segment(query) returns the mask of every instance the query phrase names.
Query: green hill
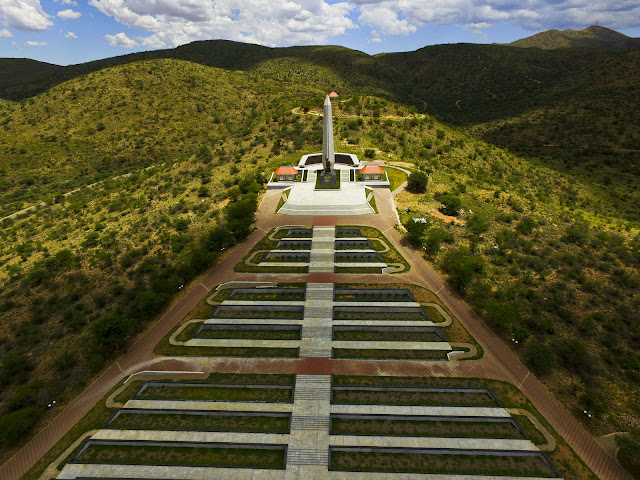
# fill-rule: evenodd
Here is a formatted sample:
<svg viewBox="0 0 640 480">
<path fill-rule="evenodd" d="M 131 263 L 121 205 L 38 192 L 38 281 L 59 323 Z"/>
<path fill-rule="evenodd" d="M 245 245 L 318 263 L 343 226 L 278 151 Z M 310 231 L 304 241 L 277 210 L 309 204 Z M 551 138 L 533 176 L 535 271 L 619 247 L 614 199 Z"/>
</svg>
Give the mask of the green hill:
<svg viewBox="0 0 640 480">
<path fill-rule="evenodd" d="M 510 43 L 511 46 L 526 48 L 538 48 L 548 50 L 562 48 L 570 48 L 591 46 L 604 48 L 621 51 L 632 49 L 640 49 L 640 38 L 632 38 L 613 30 L 598 25 L 594 25 L 577 31 L 569 29 L 562 31 L 554 29 L 547 31 L 538 33 L 532 36 Z"/>
<path fill-rule="evenodd" d="M 330 73 L 324 81 L 347 94 L 351 88 L 363 88 L 371 93 L 389 97 L 400 95 L 405 88 L 401 77 L 385 64 L 364 53 L 336 46 L 272 48 L 257 45 L 221 40 L 194 42 L 172 49 L 136 53 L 64 67 L 20 59 L 0 59 L 0 97 L 9 100 L 19 100 L 30 97 L 64 81 L 109 67 L 150 59 L 173 59 L 189 61 L 203 65 L 234 71 L 250 71 L 259 68 L 262 74 L 268 73 L 278 78 L 288 76 L 291 64 L 295 74 L 304 69 L 321 67 Z M 273 61 L 271 68 L 263 64 Z"/>
</svg>

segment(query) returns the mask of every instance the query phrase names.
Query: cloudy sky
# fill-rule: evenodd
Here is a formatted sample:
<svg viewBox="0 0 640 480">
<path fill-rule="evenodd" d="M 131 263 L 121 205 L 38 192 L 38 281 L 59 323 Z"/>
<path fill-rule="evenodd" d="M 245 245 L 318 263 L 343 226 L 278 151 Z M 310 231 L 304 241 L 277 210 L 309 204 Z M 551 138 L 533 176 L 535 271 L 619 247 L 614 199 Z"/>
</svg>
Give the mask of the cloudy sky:
<svg viewBox="0 0 640 480">
<path fill-rule="evenodd" d="M 546 29 L 582 28 L 597 23 L 640 38 L 640 0 L 353 0 L 345 1 L 323 0 L 0 0 L 0 57 L 26 57 L 63 65 L 118 55 L 135 51 L 173 47 L 196 40 L 220 38 L 272 46 L 323 44 L 337 44 L 371 53 L 414 50 L 426 45 L 457 42 L 494 43 L 509 42 Z"/>
</svg>

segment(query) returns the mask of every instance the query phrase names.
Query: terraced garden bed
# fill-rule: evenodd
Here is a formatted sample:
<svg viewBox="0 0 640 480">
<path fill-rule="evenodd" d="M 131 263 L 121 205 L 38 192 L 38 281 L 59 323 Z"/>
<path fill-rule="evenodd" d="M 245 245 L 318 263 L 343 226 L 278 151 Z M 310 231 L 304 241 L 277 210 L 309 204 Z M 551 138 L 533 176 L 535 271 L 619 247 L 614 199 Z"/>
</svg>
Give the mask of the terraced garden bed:
<svg viewBox="0 0 640 480">
<path fill-rule="evenodd" d="M 113 444 L 90 442 L 88 446 L 74 459 L 74 463 L 101 464 L 148 465 L 203 466 L 243 468 L 285 469 L 286 446 L 251 447 L 221 446 L 208 444 L 166 445 L 159 444 L 155 445 Z"/>
<path fill-rule="evenodd" d="M 289 422 L 290 416 L 286 414 L 254 414 L 247 412 L 185 412 L 179 411 L 171 412 L 160 410 L 156 411 L 148 410 L 120 410 L 107 425 L 109 429 L 192 431 L 227 432 L 270 433 L 289 433 Z"/>
<path fill-rule="evenodd" d="M 442 337 L 435 331 L 417 327 L 397 327 L 392 329 L 387 327 L 377 327 L 357 328 L 342 326 L 333 327 L 333 340 L 340 341 L 396 341 L 437 342 L 444 341 Z"/>
<path fill-rule="evenodd" d="M 161 400 L 193 400 L 216 401 L 235 401 L 242 402 L 251 401 L 277 403 L 293 403 L 293 386 L 263 386 L 241 385 L 222 385 L 214 384 L 149 382 L 144 384 L 142 389 L 135 395 L 134 399 Z"/>
<path fill-rule="evenodd" d="M 258 325 L 244 325 L 233 328 L 229 328 L 228 326 L 204 325 L 193 338 L 202 339 L 245 339 L 268 340 L 299 340 L 301 337 L 301 326 L 271 326 L 268 328 Z"/>
<path fill-rule="evenodd" d="M 331 415 L 331 435 L 369 435 L 402 436 L 444 437 L 465 438 L 521 439 L 525 436 L 512 421 L 499 421 L 459 420 L 451 421 L 434 418 L 402 418 L 367 416 L 357 416 Z"/>
<path fill-rule="evenodd" d="M 496 407 L 500 405 L 485 391 L 481 390 L 473 391 L 456 391 L 441 389 L 428 390 L 387 388 L 363 388 L 359 389 L 346 387 L 339 387 L 334 385 L 332 391 L 332 404 L 349 404 L 360 405 L 364 404 L 381 405 L 404 405 L 427 406 L 457 406 L 480 407 Z"/>
<path fill-rule="evenodd" d="M 334 348 L 332 357 L 336 359 L 364 359 L 387 360 L 448 360 L 447 355 L 448 351 L 438 350 L 411 350 L 389 349 L 352 349 Z"/>
<path fill-rule="evenodd" d="M 412 453 L 401 451 L 374 449 L 370 451 L 360 451 L 353 449 L 332 449 L 330 453 L 330 470 L 406 473 L 427 473 L 484 475 L 524 476 L 546 477 L 552 478 L 557 476 L 540 454 L 518 456 L 472 454 Z"/>
</svg>

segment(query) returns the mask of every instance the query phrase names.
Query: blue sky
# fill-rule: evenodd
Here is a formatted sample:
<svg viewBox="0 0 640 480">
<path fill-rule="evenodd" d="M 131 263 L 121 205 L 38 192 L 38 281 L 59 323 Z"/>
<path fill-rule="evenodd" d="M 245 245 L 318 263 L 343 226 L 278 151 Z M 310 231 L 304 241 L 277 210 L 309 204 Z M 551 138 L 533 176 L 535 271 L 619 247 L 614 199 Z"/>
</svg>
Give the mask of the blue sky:
<svg viewBox="0 0 640 480">
<path fill-rule="evenodd" d="M 0 57 L 24 57 L 65 65 L 150 49 L 169 48 L 196 40 L 221 38 L 273 46 L 320 44 L 337 44 L 371 53 L 415 50 L 426 45 L 463 42 L 484 43 L 505 43 L 548 29 L 582 28 L 596 23 L 640 38 L 640 0 L 286 0 L 0 0 Z"/>
</svg>

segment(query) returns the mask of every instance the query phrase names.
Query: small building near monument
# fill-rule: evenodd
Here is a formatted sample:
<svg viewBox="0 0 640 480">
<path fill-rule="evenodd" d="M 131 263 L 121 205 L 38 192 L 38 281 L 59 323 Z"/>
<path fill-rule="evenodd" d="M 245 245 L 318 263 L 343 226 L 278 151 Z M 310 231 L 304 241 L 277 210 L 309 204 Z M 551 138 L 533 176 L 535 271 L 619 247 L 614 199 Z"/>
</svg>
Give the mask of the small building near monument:
<svg viewBox="0 0 640 480">
<path fill-rule="evenodd" d="M 358 174 L 362 175 L 362 179 L 365 181 L 378 180 L 385 180 L 384 170 L 380 166 L 376 165 L 367 165 L 360 169 Z"/>
<path fill-rule="evenodd" d="M 299 173 L 297 169 L 293 167 L 289 166 L 281 166 L 276 169 L 274 175 L 274 181 L 281 182 L 293 182 L 297 180 L 297 176 Z"/>
</svg>

